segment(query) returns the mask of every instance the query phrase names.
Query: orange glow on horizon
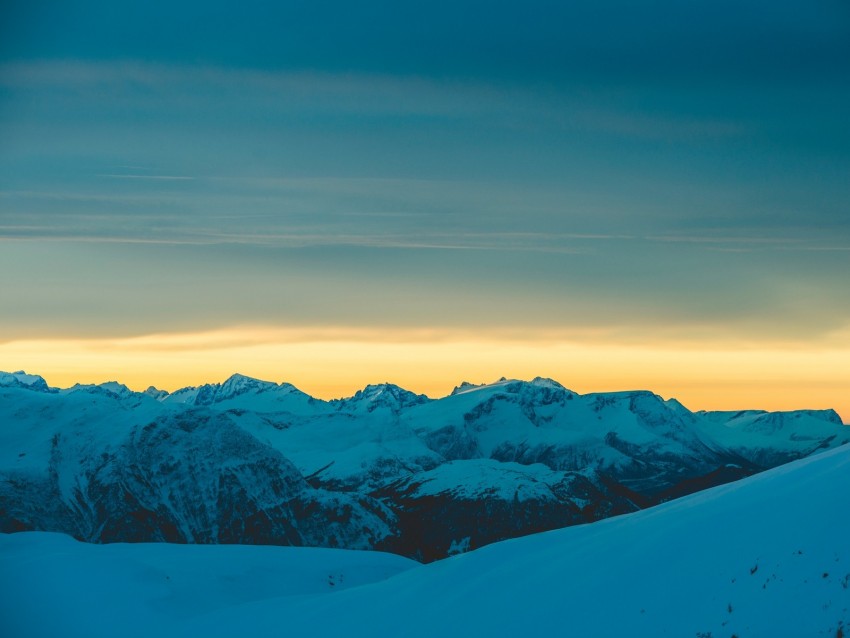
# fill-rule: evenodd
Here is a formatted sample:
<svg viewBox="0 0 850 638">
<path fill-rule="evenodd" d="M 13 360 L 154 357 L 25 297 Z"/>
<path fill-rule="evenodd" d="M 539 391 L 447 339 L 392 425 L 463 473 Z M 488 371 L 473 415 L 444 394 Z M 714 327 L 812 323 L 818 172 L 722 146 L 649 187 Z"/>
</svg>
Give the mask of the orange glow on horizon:
<svg viewBox="0 0 850 638">
<path fill-rule="evenodd" d="M 692 410 L 760 408 L 770 410 L 833 408 L 850 422 L 850 346 L 808 349 L 775 343 L 748 347 L 658 343 L 631 344 L 605 343 L 601 335 L 572 336 L 546 335 L 534 339 L 484 333 L 454 333 L 424 330 L 322 329 L 309 330 L 242 327 L 201 333 L 153 335 L 127 338 L 18 340 L 0 344 L 0 368 L 9 371 L 21 369 L 44 376 L 51 385 L 66 387 L 76 382 L 89 383 L 117 380 L 138 391 L 152 385 L 172 391 L 180 387 L 221 381 L 235 372 L 278 382 L 287 381 L 310 394 L 324 399 L 350 395 L 367 384 L 387 381 L 433 397 L 445 396 L 461 381 L 490 382 L 502 377 L 528 379 L 538 376 L 550 377 L 580 393 L 648 388 L 666 398 L 675 397 Z"/>
</svg>

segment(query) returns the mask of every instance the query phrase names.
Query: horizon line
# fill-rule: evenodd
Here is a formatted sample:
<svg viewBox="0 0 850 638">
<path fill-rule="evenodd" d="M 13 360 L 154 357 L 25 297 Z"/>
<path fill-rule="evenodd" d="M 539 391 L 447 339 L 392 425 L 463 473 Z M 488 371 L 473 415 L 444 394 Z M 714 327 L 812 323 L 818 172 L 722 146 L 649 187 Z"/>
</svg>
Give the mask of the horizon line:
<svg viewBox="0 0 850 638">
<path fill-rule="evenodd" d="M 135 390 L 126 384 L 116 379 L 90 383 L 75 382 L 72 386 L 63 387 L 50 385 L 42 375 L 21 370 L 10 372 L 0 370 L 0 375 L 36 377 L 44 382 L 48 389 L 57 392 L 64 392 L 80 388 L 100 387 L 111 384 L 118 384 L 135 394 L 151 396 L 148 392 L 152 390 L 166 393 L 163 397 L 172 396 L 183 391 L 199 389 L 203 387 L 216 386 L 220 387 L 235 378 L 239 378 L 273 385 L 278 388 L 289 386 L 313 400 L 329 403 L 347 401 L 372 387 L 391 386 L 418 396 L 423 396 L 430 401 L 439 401 L 467 392 L 503 385 L 516 383 L 535 385 L 537 381 L 550 382 L 555 384 L 565 391 L 582 398 L 597 395 L 623 395 L 652 394 L 666 404 L 673 400 L 693 414 L 721 412 L 751 412 L 774 413 L 814 412 L 834 412 L 845 426 L 850 427 L 850 422 L 845 422 L 836 408 L 797 408 L 785 410 L 771 410 L 763 408 L 713 409 L 691 410 L 674 396 L 666 397 L 648 388 L 580 392 L 572 390 L 553 378 L 541 376 L 537 376 L 530 380 L 502 376 L 494 382 L 476 383 L 461 380 L 448 395 L 434 396 L 416 392 L 389 381 L 367 384 L 350 395 L 324 399 L 304 391 L 289 381 L 271 381 L 235 372 L 223 380 L 179 387 L 171 391 L 159 388 L 152 384 L 144 390 Z M 470 388 L 464 392 L 457 392 L 466 387 Z M 25 386 L 33 384 L 20 382 Z"/>
</svg>

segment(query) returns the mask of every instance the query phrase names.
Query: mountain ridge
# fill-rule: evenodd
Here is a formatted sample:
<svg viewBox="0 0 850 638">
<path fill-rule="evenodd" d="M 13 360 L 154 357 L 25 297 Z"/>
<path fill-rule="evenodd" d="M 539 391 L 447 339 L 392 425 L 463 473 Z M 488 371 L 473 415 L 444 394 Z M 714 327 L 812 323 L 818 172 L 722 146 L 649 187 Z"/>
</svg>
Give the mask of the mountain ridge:
<svg viewBox="0 0 850 638">
<path fill-rule="evenodd" d="M 383 549 L 428 562 L 508 538 L 628 513 L 849 443 L 850 432 L 833 411 L 784 411 L 692 412 L 680 403 L 644 390 L 580 395 L 549 379 L 508 380 L 482 385 L 463 384 L 448 396 L 433 400 L 388 383 L 370 385 L 350 398 L 328 401 L 316 399 L 291 386 L 234 375 L 223 383 L 192 387 L 164 396 L 157 391 L 133 392 L 117 382 L 50 388 L 40 376 L 19 372 L 0 375 L 0 531 L 59 530 L 93 542 L 168 540 L 174 542 L 281 544 Z"/>
<path fill-rule="evenodd" d="M 446 395 L 434 397 L 412 391 L 387 381 L 380 383 L 371 383 L 355 391 L 352 395 L 329 399 L 316 398 L 286 380 L 280 383 L 264 380 L 235 372 L 223 381 L 181 387 L 171 392 L 150 384 L 145 390 L 134 390 L 115 380 L 98 383 L 77 383 L 67 388 L 50 386 L 42 376 L 20 370 L 12 373 L 0 371 L 0 387 L 15 385 L 50 393 L 100 388 L 115 392 L 114 388 L 119 386 L 124 393 L 143 394 L 161 401 L 185 402 L 181 398 L 188 396 L 195 398 L 194 392 L 200 392 L 204 404 L 224 400 L 245 392 L 252 388 L 258 388 L 264 391 L 287 391 L 305 396 L 313 401 L 338 405 L 369 395 L 376 389 L 393 388 L 406 394 L 432 401 L 437 401 L 472 391 L 516 384 L 523 384 L 538 387 L 548 387 L 581 396 L 651 395 L 662 398 L 651 390 L 641 389 L 589 392 L 582 395 L 569 389 L 551 378 L 537 376 L 530 381 L 503 377 L 491 383 L 472 383 L 464 380 Z M 780 410 L 772 411 L 761 409 L 719 410 L 699 410 L 692 413 L 706 416 L 717 415 L 735 415 L 783 413 L 820 413 L 829 414 L 830 418 L 843 425 L 850 425 L 832 408 L 796 408 L 791 410 Z M 676 397 L 670 397 L 666 402 L 691 412 Z M 234 392 L 235 387 L 240 389 Z"/>
</svg>

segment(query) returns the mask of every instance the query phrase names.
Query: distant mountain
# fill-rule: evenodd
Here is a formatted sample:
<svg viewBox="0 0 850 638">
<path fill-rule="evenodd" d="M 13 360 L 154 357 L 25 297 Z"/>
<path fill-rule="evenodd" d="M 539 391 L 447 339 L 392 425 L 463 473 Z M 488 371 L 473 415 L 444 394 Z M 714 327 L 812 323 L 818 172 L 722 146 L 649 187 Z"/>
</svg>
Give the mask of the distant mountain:
<svg viewBox="0 0 850 638">
<path fill-rule="evenodd" d="M 137 393 L 116 382 L 51 389 L 40 376 L 0 372 L 0 531 L 44 530 L 65 532 L 83 540 L 269 544 L 382 549 L 429 561 L 508 538 L 627 513 L 850 442 L 850 431 L 833 411 L 693 413 L 677 402 L 646 391 L 578 394 L 549 379 L 507 380 L 481 385 L 461 384 L 448 396 L 434 401 L 391 384 L 370 385 L 349 398 L 330 401 L 316 399 L 291 386 L 234 375 L 222 383 L 185 388 L 170 394 L 153 388 Z"/>
<path fill-rule="evenodd" d="M 37 375 L 31 375 L 21 371 L 10 373 L 0 371 L 0 387 L 11 387 L 24 388 L 41 392 L 55 392 L 55 389 L 49 388 L 44 378 Z"/>
<path fill-rule="evenodd" d="M 367 385 L 363 390 L 357 391 L 353 397 L 335 400 L 330 402 L 339 412 L 354 414 L 366 413 L 381 409 L 385 409 L 397 414 L 404 409 L 423 404 L 431 401 L 426 395 L 418 395 L 390 383 Z"/>
</svg>

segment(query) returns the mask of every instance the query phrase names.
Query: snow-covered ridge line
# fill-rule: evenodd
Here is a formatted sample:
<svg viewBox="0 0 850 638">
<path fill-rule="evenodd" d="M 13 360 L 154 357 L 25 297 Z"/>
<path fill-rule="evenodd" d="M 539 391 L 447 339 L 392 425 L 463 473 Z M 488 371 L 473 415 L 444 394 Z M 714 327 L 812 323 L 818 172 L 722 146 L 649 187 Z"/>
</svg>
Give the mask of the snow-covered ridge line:
<svg viewBox="0 0 850 638">
<path fill-rule="evenodd" d="M 547 378 L 522 381 L 503 379 L 488 385 L 463 384 L 450 395 L 434 401 L 389 383 L 370 385 L 347 399 L 322 402 L 291 386 L 234 375 L 226 381 L 164 394 L 155 389 L 135 393 L 118 382 L 51 389 L 41 377 L 18 372 L 0 374 L 0 531 L 65 531 L 80 539 L 99 542 L 169 542 L 304 545 L 387 550 L 427 562 L 518 535 L 595 521 L 641 509 L 849 443 L 850 431 L 833 411 L 693 413 L 680 403 L 644 390 L 580 395 Z"/>
<path fill-rule="evenodd" d="M 384 403 L 390 397 L 406 405 L 437 401 L 460 395 L 495 389 L 515 390 L 523 385 L 566 392 L 578 397 L 593 397 L 605 401 L 631 399 L 637 396 L 654 397 L 663 401 L 661 397 L 649 390 L 627 390 L 589 393 L 582 395 L 569 390 L 552 378 L 536 377 L 530 381 L 502 378 L 494 382 L 478 384 L 463 381 L 444 397 L 434 398 L 413 392 L 389 382 L 368 385 L 351 396 L 326 401 L 309 395 L 288 382 L 275 383 L 235 373 L 222 382 L 187 386 L 171 392 L 151 386 L 141 392 L 132 390 L 118 381 L 90 384 L 77 383 L 67 389 L 50 386 L 42 376 L 21 371 L 11 373 L 0 371 L 0 387 L 19 387 L 46 393 L 101 392 L 118 396 L 145 395 L 161 402 L 194 405 L 211 405 L 232 399 L 240 395 L 271 393 L 296 395 L 315 404 L 329 404 L 340 410 L 361 403 L 374 403 L 381 396 Z M 702 410 L 692 413 L 715 422 L 726 422 L 751 419 L 768 414 L 803 414 L 841 424 L 846 424 L 834 409 L 799 409 L 770 412 L 758 409 L 730 410 L 720 411 Z M 690 412 L 674 397 L 665 401 L 670 407 Z"/>
<path fill-rule="evenodd" d="M 33 390 L 56 393 L 100 388 L 109 392 L 145 394 L 161 401 L 204 404 L 215 403 L 247 392 L 296 392 L 316 401 L 322 401 L 303 392 L 289 382 L 276 383 L 247 376 L 236 372 L 223 382 L 182 387 L 172 392 L 160 389 L 153 385 L 141 392 L 131 390 L 116 380 L 98 384 L 85 384 L 77 383 L 68 388 L 50 387 L 44 378 L 21 370 L 10 373 L 0 371 L 0 387 L 25 387 Z M 435 400 L 425 395 L 412 392 L 387 381 L 383 383 L 369 384 L 351 396 L 333 399 L 328 402 L 338 405 L 348 402 L 370 399 L 384 392 L 407 395 L 423 400 Z M 538 377 L 529 382 L 501 377 L 498 381 L 487 384 L 471 384 L 465 381 L 447 396 L 486 388 L 501 387 L 514 383 L 528 383 L 535 386 L 565 389 L 561 385 L 550 379 Z"/>
</svg>

